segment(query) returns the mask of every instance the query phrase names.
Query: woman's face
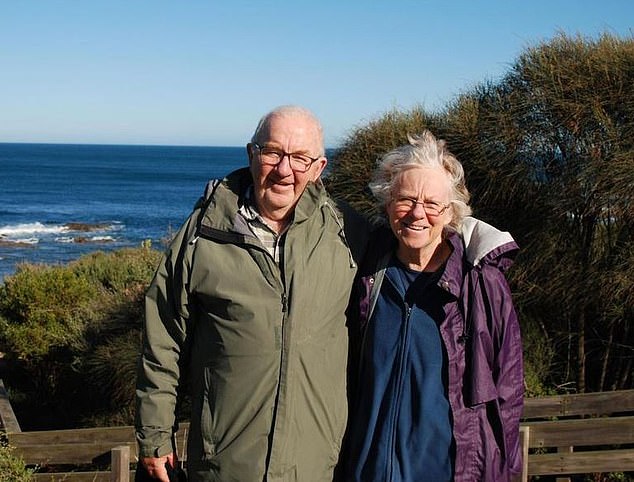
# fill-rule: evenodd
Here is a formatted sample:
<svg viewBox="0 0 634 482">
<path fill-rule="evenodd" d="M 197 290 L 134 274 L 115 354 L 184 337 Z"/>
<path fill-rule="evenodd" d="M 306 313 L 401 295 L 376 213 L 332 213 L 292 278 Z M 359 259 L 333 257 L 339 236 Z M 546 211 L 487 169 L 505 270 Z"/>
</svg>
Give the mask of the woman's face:
<svg viewBox="0 0 634 482">
<path fill-rule="evenodd" d="M 440 167 L 436 168 L 414 167 L 403 172 L 399 175 L 392 192 L 392 197 L 387 206 L 387 213 L 390 226 L 399 243 L 398 252 L 408 258 L 415 257 L 422 252 L 432 253 L 442 241 L 443 228 L 451 221 L 453 213 L 449 203 L 450 197 L 450 180 L 444 169 Z"/>
</svg>

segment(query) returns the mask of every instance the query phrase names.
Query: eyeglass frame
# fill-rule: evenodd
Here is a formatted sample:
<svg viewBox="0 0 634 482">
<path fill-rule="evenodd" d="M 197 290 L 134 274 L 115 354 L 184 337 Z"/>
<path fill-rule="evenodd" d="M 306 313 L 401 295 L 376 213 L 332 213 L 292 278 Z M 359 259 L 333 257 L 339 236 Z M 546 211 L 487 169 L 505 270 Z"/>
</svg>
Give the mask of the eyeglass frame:
<svg viewBox="0 0 634 482">
<path fill-rule="evenodd" d="M 303 173 L 307 172 L 314 163 L 324 157 L 324 154 L 314 158 L 307 154 L 296 152 L 289 153 L 281 149 L 270 147 L 262 146 L 252 141 L 249 145 L 254 147 L 258 151 L 261 163 L 265 165 L 276 166 L 280 164 L 285 157 L 288 157 L 289 161 L 289 165 L 294 172 Z M 262 149 L 269 149 L 279 155 L 279 160 L 274 163 L 264 161 L 264 157 L 262 154 Z M 294 156 L 301 156 L 309 159 L 311 163 L 305 164 L 292 157 Z M 301 170 L 293 167 L 293 162 L 299 162 L 303 169 Z"/>
<path fill-rule="evenodd" d="M 397 197 L 392 197 L 391 200 L 395 205 L 395 209 L 400 209 L 405 212 L 409 212 L 413 210 L 417 204 L 421 204 L 427 216 L 438 217 L 443 215 L 450 206 L 451 202 L 447 204 L 440 203 L 435 201 L 418 201 L 417 199 L 406 196 L 401 196 Z M 397 206 L 397 203 L 406 201 L 409 202 L 409 205 Z M 432 204 L 431 208 L 435 211 L 429 212 L 428 210 L 426 204 Z M 437 205 L 438 206 L 442 206 L 442 209 L 438 209 Z"/>
</svg>

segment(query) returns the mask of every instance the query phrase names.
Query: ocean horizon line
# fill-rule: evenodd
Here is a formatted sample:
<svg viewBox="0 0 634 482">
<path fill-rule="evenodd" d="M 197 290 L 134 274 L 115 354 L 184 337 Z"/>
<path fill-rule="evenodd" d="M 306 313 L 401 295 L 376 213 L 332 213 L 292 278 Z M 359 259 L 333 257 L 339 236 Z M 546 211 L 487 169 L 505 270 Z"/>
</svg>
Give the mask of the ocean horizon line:
<svg viewBox="0 0 634 482">
<path fill-rule="evenodd" d="M 37 142 L 15 141 L 0 141 L 0 145 L 13 146 L 26 146 L 30 145 L 41 146 L 76 146 L 99 147 L 146 147 L 169 148 L 199 148 L 203 149 L 214 148 L 228 148 L 232 149 L 241 148 L 246 149 L 246 143 L 243 145 L 222 145 L 174 144 L 160 144 L 138 143 L 124 143 L 116 142 L 112 143 L 74 142 Z M 325 149 L 331 152 L 336 151 L 339 147 L 326 146 Z"/>
<path fill-rule="evenodd" d="M 102 142 L 98 143 L 84 142 L 34 142 L 12 141 L 0 141 L 0 145 L 28 145 L 51 146 L 69 146 L 108 147 L 156 147 L 165 148 L 165 147 L 192 148 L 245 148 L 247 145 L 205 145 L 183 144 L 159 144 L 137 143 L 106 143 Z"/>
</svg>

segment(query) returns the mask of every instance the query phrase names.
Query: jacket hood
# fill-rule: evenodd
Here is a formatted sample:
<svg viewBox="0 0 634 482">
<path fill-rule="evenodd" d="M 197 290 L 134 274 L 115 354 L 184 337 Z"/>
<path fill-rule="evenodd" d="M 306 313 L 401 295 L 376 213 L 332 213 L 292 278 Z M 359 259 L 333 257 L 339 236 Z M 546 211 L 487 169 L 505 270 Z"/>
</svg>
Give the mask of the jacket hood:
<svg viewBox="0 0 634 482">
<path fill-rule="evenodd" d="M 487 262 L 494 262 L 497 258 L 499 267 L 504 271 L 512 264 L 512 260 L 519 249 L 515 241 L 509 232 L 501 231 L 494 227 L 480 220 L 473 217 L 466 217 L 463 222 L 460 234 L 464 243 L 466 260 L 474 266 L 478 266 L 482 263 Z"/>
</svg>

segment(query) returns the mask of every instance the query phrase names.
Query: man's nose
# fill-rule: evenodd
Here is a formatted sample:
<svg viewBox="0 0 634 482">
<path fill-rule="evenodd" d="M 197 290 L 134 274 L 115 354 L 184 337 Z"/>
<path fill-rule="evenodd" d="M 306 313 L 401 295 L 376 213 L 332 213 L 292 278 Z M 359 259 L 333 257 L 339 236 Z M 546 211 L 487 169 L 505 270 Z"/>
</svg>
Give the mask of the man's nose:
<svg viewBox="0 0 634 482">
<path fill-rule="evenodd" d="M 276 167 L 276 168 L 281 175 L 285 176 L 289 175 L 293 172 L 290 163 L 290 154 L 284 153 L 282 157 Z"/>
</svg>

